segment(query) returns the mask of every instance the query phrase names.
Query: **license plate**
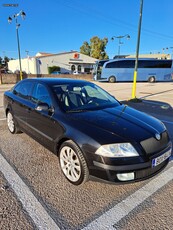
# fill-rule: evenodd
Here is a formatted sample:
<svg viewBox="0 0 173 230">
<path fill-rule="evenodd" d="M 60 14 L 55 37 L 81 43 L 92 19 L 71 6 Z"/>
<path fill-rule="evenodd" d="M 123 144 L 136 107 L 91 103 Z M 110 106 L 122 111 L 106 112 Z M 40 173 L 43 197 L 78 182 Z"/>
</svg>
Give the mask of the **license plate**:
<svg viewBox="0 0 173 230">
<path fill-rule="evenodd" d="M 156 158 L 152 159 L 152 167 L 154 167 L 160 164 L 164 161 L 171 156 L 171 148 L 170 150 L 166 152 L 160 156 Z"/>
</svg>

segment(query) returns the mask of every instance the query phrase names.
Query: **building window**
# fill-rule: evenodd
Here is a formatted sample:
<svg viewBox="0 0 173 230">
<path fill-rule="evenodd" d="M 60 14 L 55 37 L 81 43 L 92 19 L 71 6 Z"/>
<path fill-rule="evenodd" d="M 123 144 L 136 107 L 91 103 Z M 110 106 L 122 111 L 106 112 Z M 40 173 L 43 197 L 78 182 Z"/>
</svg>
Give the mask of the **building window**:
<svg viewBox="0 0 173 230">
<path fill-rule="evenodd" d="M 78 72 L 81 72 L 81 65 L 78 65 Z"/>
<path fill-rule="evenodd" d="M 75 65 L 72 65 L 71 68 L 72 73 L 74 70 L 75 72 L 76 67 L 75 69 Z"/>
<path fill-rule="evenodd" d="M 87 73 L 91 73 L 91 70 L 93 69 L 88 68 L 84 68 L 84 72 Z"/>
</svg>

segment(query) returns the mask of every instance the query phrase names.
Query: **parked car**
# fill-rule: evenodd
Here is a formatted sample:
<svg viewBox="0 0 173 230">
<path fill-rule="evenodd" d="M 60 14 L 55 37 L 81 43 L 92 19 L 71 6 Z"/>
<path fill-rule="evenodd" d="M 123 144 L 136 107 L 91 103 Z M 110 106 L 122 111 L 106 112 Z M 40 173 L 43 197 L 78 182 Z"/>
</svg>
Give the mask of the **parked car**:
<svg viewBox="0 0 173 230">
<path fill-rule="evenodd" d="M 15 70 L 14 73 L 16 74 L 20 74 L 20 70 Z M 22 71 L 22 74 L 25 75 L 26 75 L 26 71 Z"/>
<path fill-rule="evenodd" d="M 73 71 L 73 75 L 77 75 L 81 74 L 81 73 L 77 71 Z"/>
<path fill-rule="evenodd" d="M 17 133 L 21 131 L 29 135 L 51 151 L 58 155 L 61 169 L 64 175 L 72 184 L 77 185 L 84 183 L 91 178 L 95 178 L 115 183 L 125 183 L 143 180 L 153 176 L 160 172 L 168 164 L 172 149 L 172 145 L 166 128 L 162 122 L 153 117 L 122 104 L 108 93 L 93 83 L 85 81 L 71 79 L 43 78 L 33 79 L 24 79 L 18 83 L 10 90 L 4 93 L 4 107 L 9 131 L 13 134 Z"/>
<path fill-rule="evenodd" d="M 59 71 L 55 71 L 50 74 L 57 74 L 58 75 L 62 73 Z"/>
<path fill-rule="evenodd" d="M 10 70 L 6 70 L 8 71 L 5 73 L 9 74 L 13 74 L 14 73 Z"/>
<path fill-rule="evenodd" d="M 13 72 L 9 70 L 5 69 L 1 69 L 0 72 L 2 74 L 12 74 Z"/>
</svg>

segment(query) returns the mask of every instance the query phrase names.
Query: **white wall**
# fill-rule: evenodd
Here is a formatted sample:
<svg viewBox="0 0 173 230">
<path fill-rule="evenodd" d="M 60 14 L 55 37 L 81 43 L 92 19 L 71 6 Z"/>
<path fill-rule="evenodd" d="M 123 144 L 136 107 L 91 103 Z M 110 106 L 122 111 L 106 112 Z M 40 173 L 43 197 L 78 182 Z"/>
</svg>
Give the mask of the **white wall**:
<svg viewBox="0 0 173 230">
<path fill-rule="evenodd" d="M 40 71 L 39 74 L 47 74 L 48 72 L 48 67 L 55 66 L 60 66 L 61 68 L 61 72 L 65 72 L 70 71 L 71 66 L 70 66 L 68 62 L 69 62 L 67 55 L 59 55 L 55 56 L 39 57 L 41 58 L 37 57 L 37 67 L 39 63 L 40 65 L 40 69 L 39 67 Z"/>
<path fill-rule="evenodd" d="M 35 58 L 24 58 L 26 59 L 21 59 L 21 63 L 22 71 L 25 71 L 27 73 L 36 74 L 35 65 Z M 13 72 L 17 71 L 15 70 L 20 70 L 19 64 L 19 60 L 18 59 L 16 60 L 10 60 L 8 63 L 8 69 L 12 71 Z"/>
</svg>

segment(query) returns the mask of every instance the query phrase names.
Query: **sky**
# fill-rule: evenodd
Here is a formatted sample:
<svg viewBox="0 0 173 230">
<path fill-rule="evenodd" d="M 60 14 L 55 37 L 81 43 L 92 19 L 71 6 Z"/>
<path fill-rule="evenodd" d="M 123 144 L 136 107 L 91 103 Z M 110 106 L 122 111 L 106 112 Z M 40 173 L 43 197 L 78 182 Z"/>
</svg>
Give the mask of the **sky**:
<svg viewBox="0 0 173 230">
<path fill-rule="evenodd" d="M 22 10 L 27 14 L 24 21 L 19 15 L 17 19 L 20 24 L 19 33 L 21 57 L 25 59 L 28 50 L 29 56 L 35 56 L 36 53 L 41 52 L 56 53 L 67 52 L 73 50 L 80 51 L 80 48 L 85 41 L 89 42 L 93 36 L 97 36 L 102 39 L 106 37 L 108 40 L 106 51 L 110 58 L 118 54 L 118 45 L 119 39 L 115 38 L 112 42 L 111 37 L 123 36 L 129 33 L 130 37 L 128 41 L 125 36 L 121 41 L 123 43 L 120 48 L 120 54 L 135 54 L 137 41 L 140 10 L 140 0 L 108 0 L 106 1 L 100 0 L 28 0 L 0 0 L 0 57 L 18 58 L 15 19 L 10 25 L 8 22 L 8 16 L 12 17 Z M 140 54 L 148 53 L 159 53 L 157 52 L 173 53 L 173 0 L 143 0 L 143 9 L 141 33 L 140 46 Z M 4 7 L 4 4 L 18 4 L 18 7 Z"/>
</svg>

